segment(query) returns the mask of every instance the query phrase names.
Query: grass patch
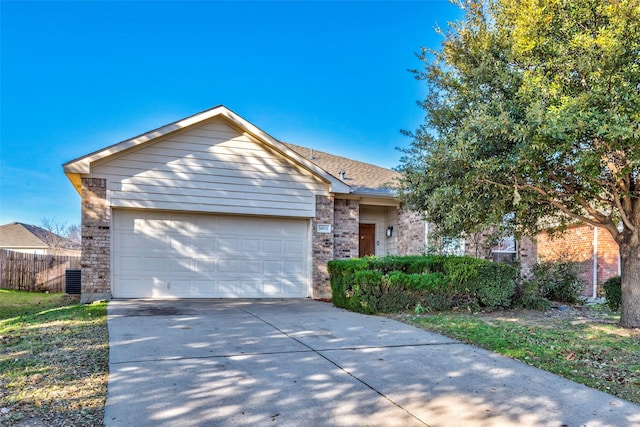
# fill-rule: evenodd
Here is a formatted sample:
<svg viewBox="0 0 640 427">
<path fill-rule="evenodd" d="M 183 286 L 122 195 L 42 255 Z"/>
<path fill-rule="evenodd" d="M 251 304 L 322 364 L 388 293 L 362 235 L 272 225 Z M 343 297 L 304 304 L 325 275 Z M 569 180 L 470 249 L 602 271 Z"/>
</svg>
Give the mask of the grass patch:
<svg viewBox="0 0 640 427">
<path fill-rule="evenodd" d="M 12 290 L 0 289 L 0 320 L 4 320 L 20 316 L 36 313 L 45 310 L 59 307 L 78 300 L 78 298 L 59 293 L 37 293 L 16 291 Z"/>
<path fill-rule="evenodd" d="M 449 313 L 434 315 L 402 316 L 400 320 L 501 354 L 635 403 L 640 404 L 640 330 L 624 330 L 614 324 L 610 313 L 602 313 L 602 307 L 591 307 L 594 312 L 600 312 L 599 320 L 581 316 L 570 316 L 562 318 L 555 318 L 524 311 L 504 312 L 500 315 L 489 315 L 465 313 Z"/>
<path fill-rule="evenodd" d="M 0 290 L 0 411 L 0 426 L 28 424 L 47 425 L 102 426 L 108 373 L 108 336 L 106 320 L 106 303 L 79 305 L 79 298 L 61 294 L 45 294 Z"/>
</svg>

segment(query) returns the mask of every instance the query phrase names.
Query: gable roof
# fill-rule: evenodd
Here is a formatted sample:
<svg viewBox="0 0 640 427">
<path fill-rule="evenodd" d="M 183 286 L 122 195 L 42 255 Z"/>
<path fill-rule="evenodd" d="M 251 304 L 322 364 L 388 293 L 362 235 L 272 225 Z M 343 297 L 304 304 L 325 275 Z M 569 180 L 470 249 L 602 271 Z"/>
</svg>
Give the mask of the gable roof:
<svg viewBox="0 0 640 427">
<path fill-rule="evenodd" d="M 261 142 L 271 149 L 290 159 L 299 166 L 309 171 L 321 179 L 330 184 L 332 192 L 346 194 L 350 193 L 350 187 L 314 163 L 300 155 L 284 144 L 244 119 L 224 106 L 221 105 L 153 130 L 99 150 L 63 164 L 63 170 L 78 192 L 81 193 L 81 175 L 91 173 L 91 164 L 118 154 L 130 149 L 151 143 L 159 138 L 199 125 L 215 118 L 223 118 L 243 133 L 247 133 Z"/>
<path fill-rule="evenodd" d="M 32 225 L 16 222 L 0 226 L 0 247 L 5 248 L 19 248 L 46 249 L 52 247 L 47 241 L 57 241 L 63 243 L 59 246 L 66 249 L 79 249 L 79 245 L 62 237 L 42 228 Z"/>
</svg>

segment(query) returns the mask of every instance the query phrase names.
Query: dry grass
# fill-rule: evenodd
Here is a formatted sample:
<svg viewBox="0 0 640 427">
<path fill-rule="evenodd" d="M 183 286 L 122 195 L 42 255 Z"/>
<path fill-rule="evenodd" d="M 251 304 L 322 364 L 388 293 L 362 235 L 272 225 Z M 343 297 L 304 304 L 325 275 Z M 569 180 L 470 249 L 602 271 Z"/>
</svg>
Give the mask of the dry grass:
<svg viewBox="0 0 640 427">
<path fill-rule="evenodd" d="M 1 290 L 0 311 L 3 317 L 0 321 L 0 426 L 103 426 L 104 407 L 108 374 L 108 335 L 106 321 L 106 304 L 78 305 L 78 298 L 55 294 L 43 295 Z"/>
</svg>

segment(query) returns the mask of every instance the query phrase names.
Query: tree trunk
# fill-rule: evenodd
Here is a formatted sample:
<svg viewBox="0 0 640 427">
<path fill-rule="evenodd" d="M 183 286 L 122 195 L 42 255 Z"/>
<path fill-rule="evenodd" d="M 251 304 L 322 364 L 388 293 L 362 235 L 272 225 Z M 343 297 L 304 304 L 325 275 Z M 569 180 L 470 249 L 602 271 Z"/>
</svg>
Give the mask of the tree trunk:
<svg viewBox="0 0 640 427">
<path fill-rule="evenodd" d="M 640 328 L 640 241 L 636 238 L 629 238 L 630 242 L 628 241 L 620 245 L 622 294 L 621 297 L 621 312 L 620 325 L 625 328 Z"/>
</svg>

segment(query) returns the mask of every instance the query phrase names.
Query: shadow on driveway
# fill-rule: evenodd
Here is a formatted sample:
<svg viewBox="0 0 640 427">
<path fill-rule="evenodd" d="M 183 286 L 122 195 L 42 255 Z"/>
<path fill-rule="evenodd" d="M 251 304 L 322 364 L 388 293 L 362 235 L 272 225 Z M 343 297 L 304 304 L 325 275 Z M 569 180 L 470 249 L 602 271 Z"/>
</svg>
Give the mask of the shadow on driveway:
<svg viewBox="0 0 640 427">
<path fill-rule="evenodd" d="M 640 426 L 640 407 L 510 359 L 389 319 L 352 313 L 322 302 L 298 300 L 177 300 L 173 301 L 117 300 L 109 303 L 110 371 L 105 420 L 105 426 L 461 426 Z"/>
</svg>

